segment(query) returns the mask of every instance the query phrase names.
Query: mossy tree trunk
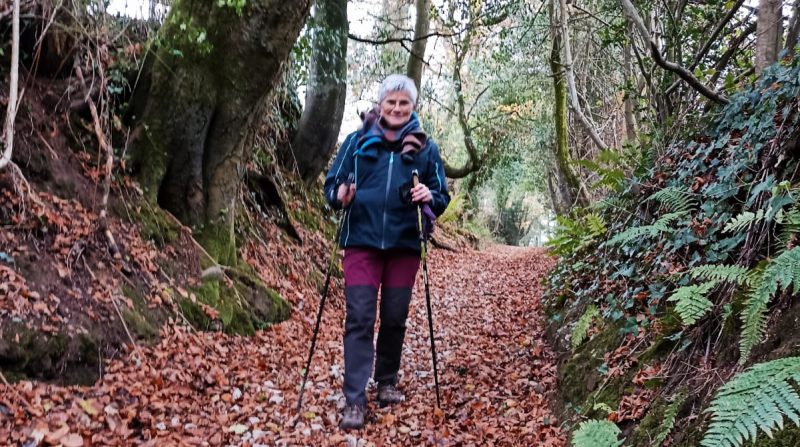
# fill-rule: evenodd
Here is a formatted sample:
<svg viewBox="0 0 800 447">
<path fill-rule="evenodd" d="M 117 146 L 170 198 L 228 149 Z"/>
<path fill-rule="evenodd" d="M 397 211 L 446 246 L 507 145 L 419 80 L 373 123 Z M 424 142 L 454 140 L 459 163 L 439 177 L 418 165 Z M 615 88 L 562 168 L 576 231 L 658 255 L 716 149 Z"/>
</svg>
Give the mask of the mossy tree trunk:
<svg viewBox="0 0 800 447">
<path fill-rule="evenodd" d="M 555 189 L 561 191 L 557 195 L 561 204 L 554 203 L 557 213 L 563 214 L 571 208 L 573 204 L 577 203 L 583 206 L 588 205 L 588 199 L 582 191 L 579 179 L 571 168 L 568 140 L 567 91 L 564 67 L 561 60 L 562 37 L 556 24 L 554 2 L 550 3 L 549 10 L 551 19 L 552 37 L 552 44 L 550 62 L 554 85 L 554 103 L 555 151 L 555 167 L 557 171 L 553 177 L 557 184 L 550 187 L 551 191 Z M 560 185 L 563 181 L 567 185 Z M 558 212 L 559 208 L 563 212 Z"/>
<path fill-rule="evenodd" d="M 298 131 L 292 144 L 292 149 L 300 176 L 307 182 L 316 179 L 326 166 L 335 148 L 343 117 L 346 94 L 347 60 L 346 55 L 349 26 L 347 16 L 347 0 L 316 0 L 315 7 L 311 63 L 304 110 L 301 117 Z"/>
<path fill-rule="evenodd" d="M 154 55 L 147 101 L 139 121 L 144 130 L 135 147 L 135 169 L 146 195 L 195 230 L 198 239 L 220 263 L 231 265 L 237 261 L 233 233 L 235 203 L 254 134 L 281 69 L 308 15 L 311 0 L 226 0 L 223 5 L 205 0 L 178 0 L 172 7 Z"/>
</svg>

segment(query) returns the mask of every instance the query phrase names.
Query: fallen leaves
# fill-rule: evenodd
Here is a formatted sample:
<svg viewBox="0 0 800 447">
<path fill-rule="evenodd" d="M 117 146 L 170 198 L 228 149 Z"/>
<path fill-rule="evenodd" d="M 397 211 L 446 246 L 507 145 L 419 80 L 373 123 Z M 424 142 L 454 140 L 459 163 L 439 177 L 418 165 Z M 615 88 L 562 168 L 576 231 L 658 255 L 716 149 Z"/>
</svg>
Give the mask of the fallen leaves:
<svg viewBox="0 0 800 447">
<path fill-rule="evenodd" d="M 141 349 L 145 357 L 140 364 L 124 356 L 105 365 L 103 378 L 91 387 L 60 387 L 44 383 L 20 382 L 13 387 L 42 414 L 33 417 L 13 395 L 0 401 L 10 414 L 0 420 L 0 438 L 21 444 L 39 434 L 58 434 L 61 445 L 173 445 L 331 445 L 517 445 L 564 446 L 564 439 L 555 417 L 550 413 L 547 395 L 555 386 L 555 362 L 543 339 L 539 279 L 553 262 L 542 251 L 497 246 L 486 252 L 455 253 L 434 251 L 429 259 L 443 407 L 436 409 L 426 315 L 421 283 L 417 287 L 410 315 L 403 357 L 400 386 L 408 399 L 402 404 L 384 409 L 371 406 L 366 429 L 346 434 L 337 428 L 341 406 L 343 298 L 339 281 L 333 287 L 309 377 L 305 405 L 298 418 L 294 408 L 317 303 L 315 293 L 303 282 L 278 287 L 293 300 L 295 309 L 290 320 L 246 338 L 216 333 L 193 333 L 175 325 L 164 328 L 159 344 Z"/>
</svg>

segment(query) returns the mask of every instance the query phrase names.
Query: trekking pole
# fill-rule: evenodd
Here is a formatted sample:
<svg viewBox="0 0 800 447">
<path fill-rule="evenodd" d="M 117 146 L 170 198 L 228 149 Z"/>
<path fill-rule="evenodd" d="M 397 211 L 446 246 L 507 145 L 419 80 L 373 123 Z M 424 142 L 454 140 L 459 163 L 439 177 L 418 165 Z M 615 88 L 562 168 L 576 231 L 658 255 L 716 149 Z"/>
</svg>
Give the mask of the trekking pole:
<svg viewBox="0 0 800 447">
<path fill-rule="evenodd" d="M 297 408 L 298 416 L 302 407 L 302 400 L 316 343 L 319 331 L 325 303 L 328 295 L 330 280 L 335 262 L 338 243 L 343 227 L 344 217 L 345 213 L 343 209 L 338 212 L 338 221 L 336 233 L 332 245 L 329 264 L 323 289 L 321 295 L 319 307 L 316 318 L 316 321 L 312 337 L 311 345 L 305 368 L 303 374 L 303 378 L 299 394 Z M 350 186 L 353 182 L 354 176 L 351 172 L 345 185 Z"/>
<path fill-rule="evenodd" d="M 419 233 L 421 253 L 421 258 L 423 270 L 423 278 L 426 300 L 426 304 L 432 356 L 437 407 L 441 409 L 440 394 L 438 375 L 437 358 L 435 346 L 433 323 L 427 264 L 427 239 L 424 232 L 423 221 L 422 204 L 417 204 L 417 222 Z M 419 183 L 419 175 L 417 170 L 412 171 L 413 181 L 415 188 Z"/>
</svg>

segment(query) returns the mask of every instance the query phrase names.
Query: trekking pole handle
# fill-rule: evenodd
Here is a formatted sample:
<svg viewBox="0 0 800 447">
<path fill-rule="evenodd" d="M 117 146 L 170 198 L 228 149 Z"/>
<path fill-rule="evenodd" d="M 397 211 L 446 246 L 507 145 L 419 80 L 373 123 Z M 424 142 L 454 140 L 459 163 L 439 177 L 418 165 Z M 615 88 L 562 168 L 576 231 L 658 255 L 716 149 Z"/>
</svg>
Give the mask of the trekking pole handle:
<svg viewBox="0 0 800 447">
<path fill-rule="evenodd" d="M 420 183 L 419 180 L 419 173 L 416 169 L 412 171 L 412 176 L 413 186 L 415 187 Z"/>
</svg>

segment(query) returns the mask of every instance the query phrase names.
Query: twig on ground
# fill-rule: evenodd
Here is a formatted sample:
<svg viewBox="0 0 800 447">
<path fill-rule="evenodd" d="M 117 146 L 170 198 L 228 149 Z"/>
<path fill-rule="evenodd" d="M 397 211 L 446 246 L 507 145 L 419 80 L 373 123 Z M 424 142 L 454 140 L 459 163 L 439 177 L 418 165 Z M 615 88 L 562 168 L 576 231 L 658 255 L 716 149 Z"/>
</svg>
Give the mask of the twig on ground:
<svg viewBox="0 0 800 447">
<path fill-rule="evenodd" d="M 121 257 L 119 249 L 114 237 L 110 230 L 108 223 L 108 204 L 113 166 L 113 150 L 106 137 L 102 129 L 96 106 L 92 98 L 87 93 L 86 100 L 89 106 L 93 121 L 95 134 L 99 144 L 106 156 L 105 169 L 105 176 L 103 186 L 103 192 L 100 215 L 100 227 L 107 239 L 115 259 L 120 259 Z M 86 84 L 80 64 L 80 61 L 76 61 L 76 66 L 75 71 L 83 87 L 86 91 L 90 91 Z M 105 80 L 100 79 L 101 90 L 104 88 Z"/>
<path fill-rule="evenodd" d="M 133 337 L 121 312 L 115 293 L 111 293 L 111 297 L 112 303 L 126 333 L 138 357 L 137 362 L 137 367 L 144 361 L 144 357 L 138 345 Z M 84 266 L 89 273 L 92 279 L 96 281 L 96 276 L 84 258 L 83 260 Z"/>
<path fill-rule="evenodd" d="M 0 378 L 7 388 L 8 389 L 13 389 L 18 399 L 26 406 L 28 411 L 33 414 L 37 415 L 41 415 L 41 412 L 34 410 L 34 408 L 19 392 L 19 391 L 12 387 L 4 375 L 0 371 Z"/>
</svg>

